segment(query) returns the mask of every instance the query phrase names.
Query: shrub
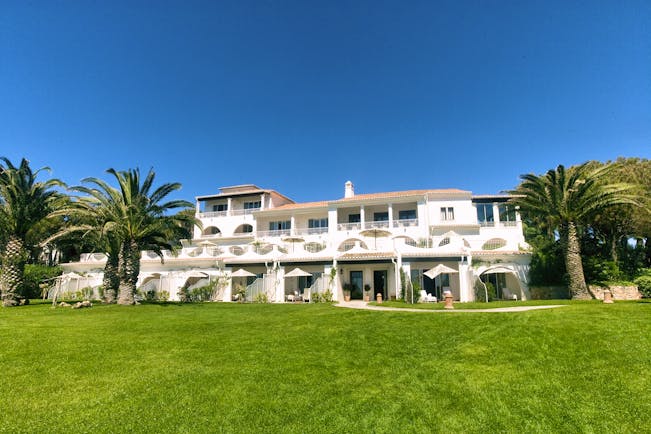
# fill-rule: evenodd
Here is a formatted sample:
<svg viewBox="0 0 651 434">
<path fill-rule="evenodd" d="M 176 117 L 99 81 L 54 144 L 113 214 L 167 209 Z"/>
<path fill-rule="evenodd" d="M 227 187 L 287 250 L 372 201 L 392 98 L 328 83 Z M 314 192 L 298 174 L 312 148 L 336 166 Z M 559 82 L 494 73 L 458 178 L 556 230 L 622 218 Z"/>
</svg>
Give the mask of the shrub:
<svg viewBox="0 0 651 434">
<path fill-rule="evenodd" d="M 269 299 L 266 293 L 264 292 L 259 292 L 254 298 L 254 302 L 259 303 L 269 303 Z"/>
<path fill-rule="evenodd" d="M 328 289 L 322 294 L 321 295 L 322 301 L 325 302 L 329 303 L 333 301 L 333 294 L 331 290 L 329 289 Z"/>
<path fill-rule="evenodd" d="M 57 266 L 52 267 L 38 264 L 27 264 L 25 267 L 24 277 L 25 281 L 21 295 L 26 298 L 40 298 L 42 294 L 40 283 L 51 287 L 54 281 L 50 280 L 63 273 L 61 267 Z"/>
<path fill-rule="evenodd" d="M 635 279 L 634 282 L 638 287 L 638 289 L 644 298 L 651 298 L 651 275 L 644 275 Z"/>
<path fill-rule="evenodd" d="M 487 295 L 488 295 L 488 299 L 489 301 L 493 301 L 497 299 L 497 295 L 495 287 L 491 282 L 485 282 Z"/>
</svg>

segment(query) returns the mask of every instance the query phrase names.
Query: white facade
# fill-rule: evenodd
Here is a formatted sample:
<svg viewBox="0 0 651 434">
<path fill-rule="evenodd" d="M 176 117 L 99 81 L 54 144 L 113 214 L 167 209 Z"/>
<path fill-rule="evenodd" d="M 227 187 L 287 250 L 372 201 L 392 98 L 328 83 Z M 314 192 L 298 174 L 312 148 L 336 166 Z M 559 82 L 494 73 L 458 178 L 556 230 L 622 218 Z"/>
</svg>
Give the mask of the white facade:
<svg viewBox="0 0 651 434">
<path fill-rule="evenodd" d="M 528 298 L 527 276 L 530 257 L 524 238 L 519 213 L 508 201 L 509 196 L 473 196 L 470 192 L 456 189 L 406 191 L 370 194 L 355 194 L 353 184 L 347 181 L 343 199 L 308 203 L 296 203 L 278 192 L 249 185 L 221 188 L 219 194 L 196 197 L 196 214 L 203 226 L 195 228 L 193 240 L 183 240 L 183 248 L 178 252 L 164 252 L 164 262 L 151 252 L 143 252 L 139 288 L 144 291 L 167 292 L 172 300 L 177 299 L 180 288 L 194 288 L 217 282 L 212 300 L 231 301 L 237 288 L 246 287 L 246 298 L 281 302 L 304 296 L 306 289 L 312 296 L 330 291 L 334 300 L 343 299 L 345 286 L 353 285 L 352 298 L 380 294 L 385 298 L 400 298 L 403 285 L 411 290 L 409 281 L 440 299 L 443 291 L 450 290 L 457 301 L 471 301 L 489 292 L 479 279 L 492 283 L 498 298 Z M 87 280 L 99 281 L 105 259 L 102 254 L 86 254 L 78 263 L 64 264 L 66 270 L 83 274 Z M 431 279 L 422 273 L 440 264 L 455 270 Z M 291 271 L 306 274 L 298 277 L 284 277 Z M 364 295 L 363 289 L 367 284 L 371 290 Z"/>
</svg>

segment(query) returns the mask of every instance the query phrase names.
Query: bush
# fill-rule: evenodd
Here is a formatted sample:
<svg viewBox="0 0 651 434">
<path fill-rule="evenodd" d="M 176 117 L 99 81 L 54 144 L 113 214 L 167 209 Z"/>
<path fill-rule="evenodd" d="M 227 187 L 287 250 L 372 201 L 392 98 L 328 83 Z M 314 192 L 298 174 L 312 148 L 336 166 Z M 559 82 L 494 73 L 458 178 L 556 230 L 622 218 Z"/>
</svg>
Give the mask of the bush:
<svg viewBox="0 0 651 434">
<path fill-rule="evenodd" d="M 259 303 L 269 303 L 269 299 L 266 293 L 264 292 L 259 292 L 254 298 L 254 302 Z"/>
<path fill-rule="evenodd" d="M 651 276 L 647 275 L 643 275 L 635 279 L 634 282 L 638 287 L 638 289 L 644 298 L 651 298 Z"/>
<path fill-rule="evenodd" d="M 21 295 L 26 298 L 38 298 L 42 297 L 42 291 L 40 285 L 43 284 L 48 286 L 52 286 L 55 280 L 51 280 L 62 273 L 61 267 L 57 266 L 52 267 L 38 264 L 27 264 L 25 267 L 24 277 L 25 281 Z"/>
<path fill-rule="evenodd" d="M 593 283 L 600 282 L 608 282 L 621 280 L 622 274 L 616 262 L 602 259 L 598 257 L 592 256 L 583 259 L 584 271 L 586 281 Z"/>
</svg>

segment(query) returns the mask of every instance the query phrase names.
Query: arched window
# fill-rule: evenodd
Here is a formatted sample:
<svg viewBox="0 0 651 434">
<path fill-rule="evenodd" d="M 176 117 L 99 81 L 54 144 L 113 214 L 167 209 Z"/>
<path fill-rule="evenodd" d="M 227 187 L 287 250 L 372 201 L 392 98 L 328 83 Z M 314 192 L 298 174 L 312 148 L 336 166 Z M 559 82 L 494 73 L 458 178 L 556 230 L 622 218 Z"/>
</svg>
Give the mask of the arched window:
<svg viewBox="0 0 651 434">
<path fill-rule="evenodd" d="M 483 250 L 493 250 L 501 248 L 505 246 L 506 246 L 507 242 L 505 239 L 499 238 L 492 238 L 485 242 L 482 247 Z"/>
<path fill-rule="evenodd" d="M 238 226 L 234 232 L 234 234 L 246 234 L 251 233 L 253 232 L 253 228 L 251 225 L 247 224 L 243 224 L 239 226 Z"/>
</svg>

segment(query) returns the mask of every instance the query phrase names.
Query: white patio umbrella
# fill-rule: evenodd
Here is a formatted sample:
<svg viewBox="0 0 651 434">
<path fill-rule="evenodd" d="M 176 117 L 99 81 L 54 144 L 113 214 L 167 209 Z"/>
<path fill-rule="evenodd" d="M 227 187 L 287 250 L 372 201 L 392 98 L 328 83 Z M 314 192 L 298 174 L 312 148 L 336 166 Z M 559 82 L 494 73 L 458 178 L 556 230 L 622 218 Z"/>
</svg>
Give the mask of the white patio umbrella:
<svg viewBox="0 0 651 434">
<path fill-rule="evenodd" d="M 301 269 L 297 267 L 291 271 L 285 274 L 284 277 L 299 277 L 303 276 L 307 277 L 308 276 L 312 276 L 312 274 Z"/>
<path fill-rule="evenodd" d="M 374 239 L 374 249 L 377 250 L 377 237 L 385 237 L 391 235 L 391 232 L 383 229 L 375 228 L 371 228 L 360 232 L 361 235 L 370 237 L 371 235 Z"/>
<path fill-rule="evenodd" d="M 435 279 L 436 277 L 437 276 L 441 274 L 458 273 L 458 272 L 459 271 L 449 267 L 442 264 L 438 264 L 438 265 L 431 269 L 423 273 L 423 274 L 431 279 Z"/>
<path fill-rule="evenodd" d="M 252 277 L 256 276 L 255 274 L 247 271 L 241 268 L 231 274 L 232 277 Z"/>
<path fill-rule="evenodd" d="M 208 276 L 208 274 L 197 270 L 192 270 L 185 273 L 184 272 L 185 277 L 192 277 L 207 278 Z"/>
<path fill-rule="evenodd" d="M 294 244 L 298 242 L 304 242 L 305 240 L 304 238 L 297 236 L 288 236 L 280 239 L 284 242 L 291 242 L 292 248 L 292 252 L 294 252 Z"/>
</svg>

